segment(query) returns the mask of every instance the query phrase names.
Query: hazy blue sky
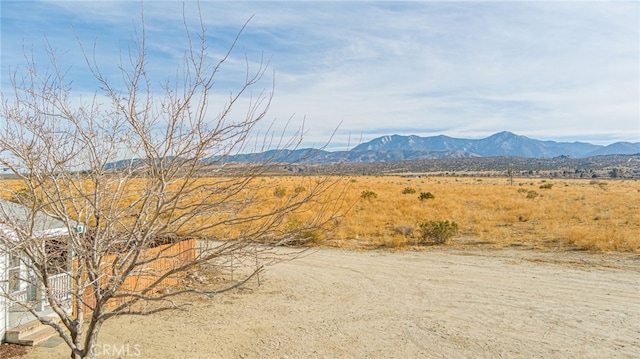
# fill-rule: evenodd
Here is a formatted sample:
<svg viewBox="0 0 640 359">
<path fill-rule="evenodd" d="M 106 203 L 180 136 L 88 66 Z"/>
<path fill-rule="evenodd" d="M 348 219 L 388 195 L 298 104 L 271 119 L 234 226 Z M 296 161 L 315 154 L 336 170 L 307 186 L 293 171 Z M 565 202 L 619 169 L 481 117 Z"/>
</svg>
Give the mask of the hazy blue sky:
<svg viewBox="0 0 640 359">
<path fill-rule="evenodd" d="M 305 144 L 309 146 L 322 144 L 339 125 L 330 149 L 346 149 L 350 137 L 351 145 L 387 134 L 445 135 L 480 139 L 503 129 L 534 138 L 607 144 L 618 141 L 640 142 L 640 4 L 636 1 L 534 1 L 400 2 L 360 1 L 325 2 L 321 1 L 243 2 L 201 1 L 202 14 L 208 30 L 209 55 L 216 60 L 229 46 L 231 40 L 248 18 L 254 15 L 218 80 L 220 94 L 242 81 L 246 55 L 251 63 L 259 62 L 261 56 L 270 59 L 270 68 L 275 74 L 275 97 L 267 120 L 276 120 L 275 129 L 282 128 L 292 115 L 292 128 L 305 121 Z M 90 48 L 96 43 L 96 57 L 107 75 L 116 69 L 120 52 L 131 40 L 133 29 L 140 27 L 141 2 L 123 1 L 32 1 L 1 1 L 2 38 L 2 87 L 6 91 L 8 70 L 23 62 L 23 45 L 46 66 L 43 49 L 44 37 L 56 49 L 63 65 L 69 67 L 75 95 L 97 90 L 86 72 L 77 40 Z M 173 1 L 145 1 L 144 6 L 150 66 L 164 76 L 171 76 L 182 59 L 186 44 L 182 16 L 182 3 Z M 197 25 L 197 3 L 186 2 L 187 17 L 191 25 Z M 271 88 L 271 71 L 260 88 Z"/>
</svg>

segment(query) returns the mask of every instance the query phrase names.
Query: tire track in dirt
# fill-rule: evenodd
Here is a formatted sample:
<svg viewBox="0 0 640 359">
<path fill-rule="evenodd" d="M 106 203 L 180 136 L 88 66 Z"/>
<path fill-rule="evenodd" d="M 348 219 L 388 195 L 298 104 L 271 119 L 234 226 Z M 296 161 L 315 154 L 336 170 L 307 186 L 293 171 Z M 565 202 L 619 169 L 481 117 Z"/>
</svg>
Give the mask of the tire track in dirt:
<svg viewBox="0 0 640 359">
<path fill-rule="evenodd" d="M 210 301 L 201 301 L 187 311 L 135 319 L 121 319 L 105 324 L 101 339 L 102 343 L 139 343 L 144 358 L 404 358 L 408 357 L 423 358 L 640 358 L 640 260 L 634 255 L 598 255 L 576 252 L 434 250 L 425 252 L 355 252 L 321 249 L 295 260 L 268 267 L 262 278 L 262 286 L 242 294 L 229 294 Z M 29 358 L 63 358 L 68 356 L 65 351 L 47 351 L 43 348 L 30 352 Z"/>
<path fill-rule="evenodd" d="M 504 356 L 509 357 L 600 357 L 601 345 L 610 349 L 608 357 L 634 357 L 640 353 L 638 347 L 638 277 L 627 271 L 601 267 L 577 267 L 517 260 L 518 252 L 510 253 L 505 257 L 454 255 L 447 253 L 403 253 L 383 255 L 360 253 L 355 257 L 350 253 L 341 253 L 345 256 L 336 263 L 336 252 L 325 258 L 319 254 L 309 265 L 319 269 L 323 273 L 313 275 L 333 284 L 335 296 L 339 297 L 346 286 L 336 280 L 343 278 L 367 294 L 366 300 L 353 300 L 361 310 L 376 313 L 376 317 L 385 319 L 390 325 L 379 326 L 387 333 L 399 330 L 416 348 L 414 353 L 432 357 Z M 354 317 L 350 320 L 363 321 L 362 317 Z"/>
</svg>

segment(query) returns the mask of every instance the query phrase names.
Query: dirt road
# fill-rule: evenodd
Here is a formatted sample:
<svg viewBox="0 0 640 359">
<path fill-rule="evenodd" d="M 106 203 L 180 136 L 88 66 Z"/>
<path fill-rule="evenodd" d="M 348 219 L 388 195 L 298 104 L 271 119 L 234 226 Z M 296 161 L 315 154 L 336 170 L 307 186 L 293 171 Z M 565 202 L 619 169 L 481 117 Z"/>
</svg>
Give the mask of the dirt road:
<svg viewBox="0 0 640 359">
<path fill-rule="evenodd" d="M 186 312 L 171 312 L 143 318 L 121 318 L 106 324 L 101 336 L 101 350 L 113 347 L 121 352 L 102 353 L 100 357 L 185 358 L 560 358 L 640 358 L 640 256 L 593 254 L 582 252 L 543 252 L 528 250 L 438 250 L 423 252 L 354 252 L 322 249 L 310 253 L 303 258 L 269 267 L 259 287 L 198 302 Z M 29 358 L 68 357 L 62 344 L 54 348 L 37 348 L 29 352 Z"/>
</svg>

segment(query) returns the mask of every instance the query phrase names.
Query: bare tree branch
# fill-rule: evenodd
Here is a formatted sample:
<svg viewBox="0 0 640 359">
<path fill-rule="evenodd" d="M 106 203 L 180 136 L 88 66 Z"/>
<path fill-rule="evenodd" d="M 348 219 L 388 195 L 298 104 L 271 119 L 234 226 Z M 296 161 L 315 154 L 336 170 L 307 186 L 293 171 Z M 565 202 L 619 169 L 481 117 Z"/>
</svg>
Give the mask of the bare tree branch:
<svg viewBox="0 0 640 359">
<path fill-rule="evenodd" d="M 166 79 L 153 78 L 149 68 L 144 17 L 130 47 L 121 51 L 118 80 L 109 79 L 98 65 L 95 51 L 82 47 L 85 65 L 100 87 L 91 99 L 74 100 L 66 70 L 60 68 L 56 50 L 47 42 L 48 64 L 42 71 L 31 54 L 25 51 L 25 70 L 11 72 L 12 93 L 3 93 L 0 114 L 7 122 L 0 134 L 0 164 L 12 174 L 0 178 L 0 256 L 16 258 L 20 263 L 10 284 L 1 286 L 0 296 L 25 309 L 41 322 L 54 328 L 69 347 L 73 358 L 92 357 L 100 329 L 105 320 L 122 315 L 147 315 L 190 305 L 188 294 L 214 295 L 246 285 L 251 280 L 258 279 L 264 265 L 284 258 L 273 250 L 273 245 L 297 244 L 312 240 L 314 231 L 332 222 L 339 210 L 345 187 L 334 177 L 300 177 L 296 192 L 275 196 L 266 175 L 277 166 L 277 153 L 256 163 L 238 165 L 228 162 L 230 156 L 246 149 L 248 141 L 255 141 L 255 124 L 264 121 L 273 99 L 274 85 L 260 89 L 270 61 L 262 59 L 254 68 L 245 54 L 246 74 L 216 114 L 212 114 L 212 93 L 219 72 L 231 57 L 249 18 L 229 45 L 228 50 L 217 62 L 211 62 L 207 45 L 207 30 L 201 17 L 195 33 L 183 14 L 187 48 L 175 74 Z M 203 266 L 212 266 L 222 271 L 230 261 L 237 279 L 218 287 L 187 287 L 185 276 Z M 260 149 L 291 148 L 300 144 L 303 128 L 292 138 L 265 133 Z M 41 313 L 43 303 L 60 318 L 60 325 Z M 198 248 L 182 248 L 185 239 L 197 238 Z M 26 288 L 37 288 L 39 296 L 31 299 L 22 292 Z M 167 283 L 175 283 L 175 289 L 165 293 Z"/>
</svg>

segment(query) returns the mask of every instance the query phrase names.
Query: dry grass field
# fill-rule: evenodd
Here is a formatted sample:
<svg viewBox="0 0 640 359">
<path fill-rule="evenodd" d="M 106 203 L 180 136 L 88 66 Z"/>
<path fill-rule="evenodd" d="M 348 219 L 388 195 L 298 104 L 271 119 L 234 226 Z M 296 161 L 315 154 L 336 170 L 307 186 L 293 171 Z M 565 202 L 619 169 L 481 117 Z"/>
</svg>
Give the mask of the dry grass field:
<svg viewBox="0 0 640 359">
<path fill-rule="evenodd" d="M 482 246 L 490 248 L 514 247 L 519 246 L 553 249 L 584 249 L 602 251 L 640 251 L 640 181 L 626 180 L 524 178 L 514 179 L 513 184 L 506 178 L 434 177 L 411 178 L 400 176 L 346 176 L 335 180 L 332 189 L 321 193 L 317 199 L 283 218 L 281 225 L 288 229 L 300 227 L 303 232 L 306 222 L 330 219 L 323 231 L 310 231 L 302 233 L 309 241 L 318 245 L 346 248 L 414 248 L 418 241 L 420 223 L 426 221 L 452 221 L 459 225 L 459 233 L 448 242 L 448 246 Z M 251 205 L 243 209 L 248 215 L 285 205 L 294 198 L 306 195 L 318 179 L 300 176 L 273 176 L 256 178 L 252 184 Z M 240 225 L 215 228 L 203 234 L 221 239 L 235 235 L 242 230 Z M 19 190 L 19 184 L 3 180 L 3 197 L 10 198 L 10 190 Z M 123 199 L 122 206 L 140 194 L 134 189 L 140 184 L 131 183 L 131 196 Z M 208 218 L 195 218 L 193 225 L 198 226 L 207 222 Z M 420 193 L 431 193 L 433 198 L 419 200 Z M 249 222 L 244 225 L 258 225 Z"/>
<path fill-rule="evenodd" d="M 618 358 L 638 358 L 638 321 L 637 300 L 640 242 L 640 181 L 528 179 L 482 178 L 375 176 L 336 177 L 333 188 L 321 193 L 318 199 L 281 219 L 283 227 L 299 227 L 314 245 L 355 249 L 378 249 L 361 252 L 323 248 L 309 251 L 292 261 L 284 261 L 270 267 L 259 283 L 212 298 L 195 298 L 185 311 L 160 313 L 152 316 L 115 318 L 104 325 L 98 348 L 130 348 L 142 358 L 401 357 Z M 251 205 L 244 210 L 259 213 L 285 204 L 311 191 L 318 178 L 297 176 L 258 177 L 251 185 Z M 420 221 L 456 221 L 460 232 L 442 246 L 417 245 Z M 25 357 L 35 359 L 69 357 L 63 344 L 31 348 Z M 237 226 L 215 228 L 206 234 L 221 239 L 243 229 Z M 305 223 L 319 217 L 328 219 L 325 230 L 304 232 Z M 230 278 L 226 271 L 210 272 L 204 282 L 214 285 Z M 135 189 L 142 179 L 129 182 L 133 192 L 118 205 L 137 197 Z M 574 248 L 618 253 L 610 255 L 570 251 Z M 276 251 L 283 254 L 299 250 L 279 247 Z M 433 198 L 419 200 L 420 193 L 431 193 Z M 538 248 L 543 250 L 523 250 L 519 248 Z"/>
<path fill-rule="evenodd" d="M 455 221 L 459 226 L 459 235 L 450 240 L 451 244 L 482 244 L 497 247 L 518 246 L 522 245 L 540 248 L 586 249 L 604 251 L 640 251 L 640 181 L 536 179 L 514 179 L 513 186 L 507 178 L 458 178 L 436 177 L 410 178 L 397 176 L 351 177 L 347 202 L 357 202 L 332 233 L 333 241 L 339 245 L 354 241 L 368 245 L 397 247 L 411 244 L 415 241 L 417 224 L 423 221 Z M 418 199 L 421 192 L 430 192 L 435 198 L 423 200 Z M 377 196 L 369 199 L 359 198 L 364 191 L 374 192 Z"/>
<path fill-rule="evenodd" d="M 453 221 L 459 225 L 459 234 L 448 242 L 448 246 L 482 246 L 492 248 L 515 247 L 519 246 L 552 249 L 582 249 L 602 251 L 640 251 L 640 181 L 531 178 L 514 180 L 512 185 L 508 178 L 485 178 L 431 177 L 412 178 L 401 176 L 352 176 L 336 181 L 335 186 L 342 187 L 326 193 L 331 199 L 323 198 L 321 207 L 314 202 L 285 218 L 282 225 L 289 228 L 299 226 L 320 215 L 334 216 L 325 230 L 307 233 L 311 241 L 319 245 L 346 248 L 416 248 L 419 234 L 419 223 L 426 221 Z M 308 177 L 290 176 L 273 176 L 259 179 L 260 199 L 255 206 L 246 210 L 257 211 L 274 206 L 292 196 L 300 195 L 314 180 Z M 419 200 L 422 192 L 430 192 L 434 198 Z M 224 232 L 210 233 L 223 238 Z M 226 227 L 225 232 L 238 230 Z M 327 208 L 327 202 L 336 207 Z"/>
</svg>

